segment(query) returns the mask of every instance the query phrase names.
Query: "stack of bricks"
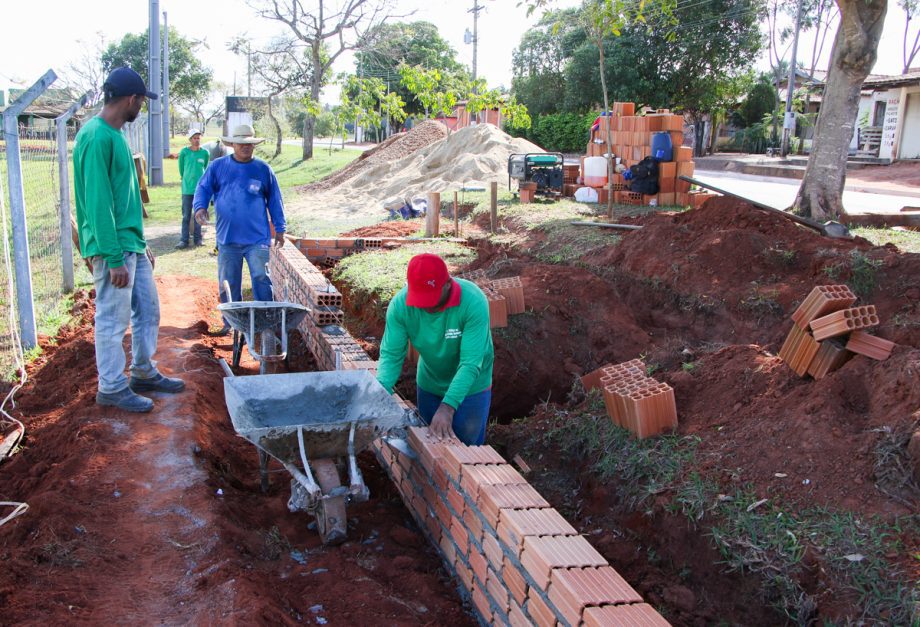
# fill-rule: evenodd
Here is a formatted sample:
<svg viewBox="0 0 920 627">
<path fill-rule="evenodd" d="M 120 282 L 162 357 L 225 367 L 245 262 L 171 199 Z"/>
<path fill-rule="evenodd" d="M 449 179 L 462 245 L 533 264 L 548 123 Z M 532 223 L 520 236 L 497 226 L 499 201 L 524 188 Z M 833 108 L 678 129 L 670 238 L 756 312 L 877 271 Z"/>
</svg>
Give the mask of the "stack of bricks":
<svg viewBox="0 0 920 627">
<path fill-rule="evenodd" d="M 482 624 L 524 626 L 643 624 L 653 627 L 668 624 L 566 520 L 542 498 L 532 486 L 490 446 L 466 446 L 456 440 L 438 441 L 429 437 L 427 428 L 410 428 L 407 450 L 382 440 L 374 441 L 374 450 L 421 529 L 439 551 Z"/>
<path fill-rule="evenodd" d="M 310 262 L 324 265 L 328 265 L 350 254 L 366 250 L 379 249 L 388 241 L 384 238 L 303 238 L 299 239 L 291 238 L 293 243 Z"/>
<path fill-rule="evenodd" d="M 669 385 L 648 377 L 646 367 L 641 360 L 635 359 L 624 363 L 607 365 L 582 377 L 582 384 L 587 392 L 597 388 L 602 391 L 607 412 L 614 423 L 627 429 L 639 438 L 653 436 L 677 428 L 677 417 L 676 402 L 673 390 Z"/>
<path fill-rule="evenodd" d="M 779 352 L 779 356 L 800 378 L 809 375 L 818 380 L 841 367 L 856 353 L 877 360 L 886 360 L 894 347 L 893 342 L 871 335 L 863 330 L 879 325 L 879 320 L 874 305 L 854 306 L 857 299 L 847 285 L 826 285 L 815 287 L 791 316 L 793 325 Z"/>
<path fill-rule="evenodd" d="M 282 248 L 272 247 L 269 270 L 276 292 L 285 294 L 288 301 L 302 304 L 310 308 L 312 313 L 303 320 L 297 328 L 321 369 L 327 370 L 344 369 L 359 369 L 376 370 L 376 362 L 371 359 L 342 325 L 342 296 L 317 268 L 311 264 L 292 243 L 286 242 Z"/>
<path fill-rule="evenodd" d="M 614 103 L 613 116 L 601 116 L 600 128 L 596 131 L 587 147 L 586 156 L 602 156 L 609 153 L 619 157 L 622 164 L 628 168 L 651 155 L 652 134 L 660 132 L 670 133 L 673 149 L 672 160 L 659 162 L 659 194 L 645 195 L 629 191 L 627 183 L 622 174 L 615 174 L 612 183 L 614 201 L 620 204 L 669 206 L 673 205 L 686 206 L 691 205 L 690 184 L 677 178 L 682 175 L 693 176 L 692 147 L 683 145 L 684 116 L 671 114 L 665 111 L 636 116 L 634 103 Z M 600 203 L 606 202 L 608 185 L 597 189 Z M 607 132 L 609 126 L 611 144 L 607 143 Z M 584 160 L 582 160 L 582 174 L 584 171 Z"/>
<path fill-rule="evenodd" d="M 577 182 L 580 172 L 579 173 L 580 168 L 578 165 L 571 164 L 567 165 L 563 165 L 563 196 L 568 197 L 572 197 L 577 189 L 578 187 Z"/>
<path fill-rule="evenodd" d="M 525 304 L 523 284 L 519 276 L 496 279 L 490 279 L 484 270 L 480 269 L 459 274 L 458 277 L 476 283 L 482 290 L 489 302 L 490 318 L 490 328 L 501 328 L 507 326 L 508 316 L 525 312 Z"/>
</svg>

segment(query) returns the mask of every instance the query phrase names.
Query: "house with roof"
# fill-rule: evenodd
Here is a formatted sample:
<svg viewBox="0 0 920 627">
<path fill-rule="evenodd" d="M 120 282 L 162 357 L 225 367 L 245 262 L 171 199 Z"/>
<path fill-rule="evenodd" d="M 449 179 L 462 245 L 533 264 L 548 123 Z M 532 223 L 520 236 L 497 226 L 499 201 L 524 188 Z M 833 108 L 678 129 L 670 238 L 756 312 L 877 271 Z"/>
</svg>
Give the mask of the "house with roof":
<svg viewBox="0 0 920 627">
<path fill-rule="evenodd" d="M 872 75 L 864 82 L 857 117 L 857 127 L 851 147 L 858 155 L 878 158 L 890 161 L 909 159 L 920 159 L 920 68 L 910 68 L 907 72 L 899 75 Z"/>
</svg>

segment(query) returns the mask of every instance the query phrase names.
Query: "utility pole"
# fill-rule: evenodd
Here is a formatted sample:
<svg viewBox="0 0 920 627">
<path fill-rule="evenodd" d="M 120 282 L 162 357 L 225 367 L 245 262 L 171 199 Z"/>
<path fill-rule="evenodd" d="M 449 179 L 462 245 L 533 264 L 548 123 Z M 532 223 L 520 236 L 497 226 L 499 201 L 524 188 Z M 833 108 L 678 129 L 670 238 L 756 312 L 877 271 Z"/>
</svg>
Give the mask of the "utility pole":
<svg viewBox="0 0 920 627">
<path fill-rule="evenodd" d="M 150 140 L 148 160 L 149 176 L 149 182 L 151 186 L 159 186 L 163 184 L 162 113 L 160 99 L 148 99 L 148 131 Z M 161 87 L 160 61 L 161 44 L 160 39 L 160 21 L 159 0 L 149 0 L 149 27 L 148 66 L 149 70 L 148 85 L 154 89 Z"/>
<path fill-rule="evenodd" d="M 477 78 L 477 64 L 478 42 L 478 19 L 479 13 L 484 7 L 479 4 L 479 0 L 474 0 L 473 8 L 467 12 L 473 13 L 473 26 L 472 43 L 473 47 L 472 68 L 472 78 L 474 82 Z"/>
<path fill-rule="evenodd" d="M 798 0 L 794 37 L 792 47 L 785 107 L 785 113 L 783 129 L 783 135 L 781 147 L 781 154 L 784 158 L 789 152 L 790 139 L 795 130 L 795 117 L 792 111 L 792 102 L 795 83 L 795 79 L 797 56 L 797 48 L 801 23 L 803 4 L 803 0 Z"/>
<path fill-rule="evenodd" d="M 247 41 L 247 97 L 251 97 L 251 44 Z"/>
<path fill-rule="evenodd" d="M 162 100 L 163 114 L 163 153 L 164 157 L 168 157 L 169 153 L 170 132 L 171 122 L 170 117 L 169 94 L 170 94 L 169 87 L 170 78 L 169 71 L 169 34 L 167 18 L 167 12 L 163 11 L 163 32 L 166 34 L 163 37 L 163 70 L 162 87 L 160 98 Z"/>
</svg>

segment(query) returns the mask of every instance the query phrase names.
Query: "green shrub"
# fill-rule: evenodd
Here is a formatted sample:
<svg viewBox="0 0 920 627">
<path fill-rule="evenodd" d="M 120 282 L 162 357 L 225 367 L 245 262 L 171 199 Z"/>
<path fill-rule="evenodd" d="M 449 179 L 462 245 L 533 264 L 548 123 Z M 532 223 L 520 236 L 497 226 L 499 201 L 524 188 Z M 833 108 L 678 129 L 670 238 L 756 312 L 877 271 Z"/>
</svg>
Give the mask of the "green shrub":
<svg viewBox="0 0 920 627">
<path fill-rule="evenodd" d="M 563 113 L 543 115 L 535 118 L 531 127 L 523 132 L 504 129 L 515 136 L 523 137 L 549 151 L 570 152 L 584 152 L 589 139 L 590 129 L 597 116 L 596 112 L 583 114 Z"/>
</svg>

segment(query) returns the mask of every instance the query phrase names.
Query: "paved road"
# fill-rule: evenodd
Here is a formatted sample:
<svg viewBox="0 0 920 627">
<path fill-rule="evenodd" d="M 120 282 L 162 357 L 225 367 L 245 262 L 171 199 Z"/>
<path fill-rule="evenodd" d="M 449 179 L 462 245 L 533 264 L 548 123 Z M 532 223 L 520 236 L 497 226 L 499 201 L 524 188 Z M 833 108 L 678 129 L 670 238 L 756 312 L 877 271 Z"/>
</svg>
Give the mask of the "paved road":
<svg viewBox="0 0 920 627">
<path fill-rule="evenodd" d="M 793 202 L 801 182 L 797 180 L 719 171 L 697 171 L 695 178 L 734 193 L 742 195 L 767 205 L 781 209 L 788 208 Z M 880 193 L 873 193 L 845 190 L 843 196 L 844 206 L 849 213 L 886 213 L 899 212 L 904 205 L 915 206 L 920 203 L 920 193 L 915 201 L 909 197 Z"/>
</svg>

